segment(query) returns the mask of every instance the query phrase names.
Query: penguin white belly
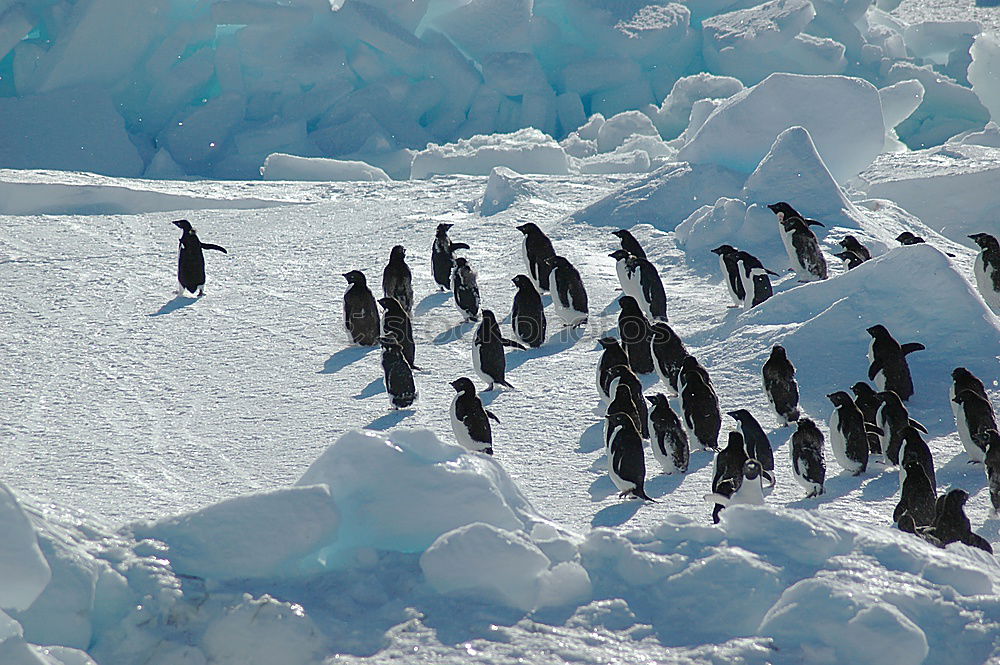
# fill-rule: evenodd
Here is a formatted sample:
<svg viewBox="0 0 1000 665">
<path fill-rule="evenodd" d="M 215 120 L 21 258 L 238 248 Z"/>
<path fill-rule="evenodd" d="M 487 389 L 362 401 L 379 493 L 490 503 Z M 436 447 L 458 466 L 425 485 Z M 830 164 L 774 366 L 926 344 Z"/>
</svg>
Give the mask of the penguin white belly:
<svg viewBox="0 0 1000 665">
<path fill-rule="evenodd" d="M 656 431 L 651 417 L 647 419 L 648 427 L 651 437 L 651 448 L 654 459 L 660 466 L 665 474 L 671 474 L 678 471 L 674 463 L 673 452 L 669 447 L 665 433 Z"/>
<path fill-rule="evenodd" d="M 793 474 L 798 484 L 806 490 L 809 495 L 817 495 L 823 491 L 822 484 L 810 480 L 805 477 L 805 464 L 800 465 L 800 461 L 796 458 L 793 445 L 789 444 L 789 457 Z"/>
<path fill-rule="evenodd" d="M 564 305 L 560 300 L 558 293 L 554 291 L 552 300 L 553 306 L 553 310 L 566 326 L 571 327 L 581 324 L 587 320 L 587 314 L 577 311 L 573 308 L 571 303 Z"/>
<path fill-rule="evenodd" d="M 728 268 L 723 257 L 720 254 L 719 258 L 720 270 L 724 280 L 728 292 L 734 304 L 740 306 L 744 303 L 733 289 Z M 739 262 L 737 266 L 739 269 Z"/>
<path fill-rule="evenodd" d="M 974 269 L 978 290 L 986 303 L 994 312 L 1000 314 L 1000 293 L 994 291 L 992 279 L 992 272 L 985 262 L 982 251 L 975 260 Z"/>
<path fill-rule="evenodd" d="M 876 412 L 875 420 L 875 424 L 882 430 L 883 434 L 877 434 L 880 442 L 880 446 L 883 455 L 886 459 L 887 464 L 888 460 L 887 454 L 891 437 L 891 432 L 885 417 L 884 412 L 885 405 L 881 403 Z"/>
<path fill-rule="evenodd" d="M 797 253 L 792 242 L 792 232 L 786 232 L 779 221 L 778 227 L 781 238 L 789 260 L 789 268 L 798 272 L 800 271 L 801 267 L 798 262 Z"/>
<path fill-rule="evenodd" d="M 754 269 L 748 277 L 745 272 L 745 265 L 741 262 L 739 265 L 739 277 L 744 290 L 745 296 L 741 304 L 745 310 L 749 310 L 752 306 L 755 298 L 755 286 L 753 278 L 753 274 L 755 274 L 757 269 Z"/>
<path fill-rule="evenodd" d="M 765 505 L 762 483 L 762 479 L 759 475 L 756 479 L 750 480 L 744 478 L 742 483 L 729 499 L 728 506 L 737 505 Z"/>
<path fill-rule="evenodd" d="M 985 462 L 985 452 L 975 444 L 971 435 L 963 405 L 955 405 L 960 407 L 956 415 L 956 423 L 959 436 L 965 450 L 972 461 L 979 463 Z"/>
<path fill-rule="evenodd" d="M 521 249 L 522 259 L 526 267 L 526 270 L 529 278 L 537 288 L 538 286 L 538 281 L 532 271 L 532 268 L 528 256 L 528 249 L 527 245 L 528 241 L 527 236 L 523 236 Z"/>
<path fill-rule="evenodd" d="M 883 368 L 880 368 L 873 379 L 874 382 L 878 391 L 884 391 L 886 378 Z M 875 358 L 874 349 L 875 341 L 874 337 L 869 344 L 868 355 L 869 363 L 874 362 Z"/>
<path fill-rule="evenodd" d="M 613 431 L 610 438 L 611 442 L 607 456 L 609 477 L 620 492 L 628 492 L 636 487 L 635 483 L 626 480 L 617 475 L 614 469 L 617 456 L 622 454 L 620 448 L 615 445 L 615 437 L 622 431 L 622 426 L 618 425 Z"/>
<path fill-rule="evenodd" d="M 621 259 L 616 261 L 616 273 L 623 292 L 628 295 L 635 297 L 633 285 L 631 283 L 627 274 L 627 263 L 626 259 Z"/>
<path fill-rule="evenodd" d="M 456 395 L 452 402 L 450 410 L 450 414 L 453 430 L 457 443 L 464 448 L 471 451 L 477 450 L 478 448 L 472 439 L 465 424 L 459 420 L 456 414 L 456 406 L 460 395 Z"/>
<path fill-rule="evenodd" d="M 490 384 L 494 384 L 494 379 L 485 374 L 482 368 L 481 347 L 480 345 L 473 343 L 472 350 L 472 361 L 474 372 L 485 381 Z"/>
<path fill-rule="evenodd" d="M 602 404 L 608 402 L 610 398 L 609 395 L 605 394 L 601 385 L 601 373 L 600 360 L 596 370 L 595 382 L 598 393 Z"/>
<path fill-rule="evenodd" d="M 846 471 L 853 474 L 858 470 L 859 465 L 847 457 L 846 448 L 846 439 L 840 428 L 840 418 L 838 410 L 834 409 L 829 420 L 830 446 L 835 459 L 840 466 Z"/>
</svg>

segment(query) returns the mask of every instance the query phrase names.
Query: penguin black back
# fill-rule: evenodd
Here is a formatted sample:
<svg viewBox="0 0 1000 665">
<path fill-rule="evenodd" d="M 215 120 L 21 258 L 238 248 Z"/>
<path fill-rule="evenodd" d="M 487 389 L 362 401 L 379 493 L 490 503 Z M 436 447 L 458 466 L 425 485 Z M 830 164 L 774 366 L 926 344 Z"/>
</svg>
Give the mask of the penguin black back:
<svg viewBox="0 0 1000 665">
<path fill-rule="evenodd" d="M 636 407 L 636 401 L 632 393 L 632 388 L 625 382 L 619 382 L 615 388 L 612 400 L 608 405 L 606 412 L 606 417 L 615 414 L 623 414 L 627 416 L 632 420 L 638 432 L 640 430 L 639 419 L 640 417 Z M 606 430 L 606 445 L 610 446 L 610 441 L 611 429 Z"/>
<path fill-rule="evenodd" d="M 480 297 L 476 273 L 464 257 L 458 257 L 455 261 L 455 267 L 452 277 L 452 288 L 456 305 L 463 313 L 467 321 L 474 321 L 479 319 Z"/>
<path fill-rule="evenodd" d="M 743 437 L 747 450 L 748 457 L 761 463 L 763 470 L 770 472 L 774 470 L 774 464 L 773 451 L 768 436 L 759 423 L 747 409 L 739 409 L 726 413 L 737 421 L 738 429 Z"/>
<path fill-rule="evenodd" d="M 648 374 L 654 372 L 654 366 L 651 347 L 652 333 L 649 323 L 633 297 L 625 295 L 619 299 L 621 310 L 618 320 L 619 335 L 629 360 L 629 365 L 636 374 Z"/>
<path fill-rule="evenodd" d="M 681 372 L 680 381 L 682 385 L 681 400 L 684 422 L 689 432 L 703 449 L 718 450 L 718 436 L 721 429 L 721 417 L 717 395 L 705 378 L 708 373 L 704 374 L 696 368 L 690 368 Z"/>
<path fill-rule="evenodd" d="M 808 418 L 799 418 L 797 422 L 797 430 L 792 434 L 789 451 L 791 464 L 794 477 L 807 492 L 806 498 L 814 497 L 823 493 L 826 474 L 826 467 L 823 450 L 824 444 L 823 434 L 812 420 Z"/>
<path fill-rule="evenodd" d="M 525 262 L 530 277 L 540 292 L 546 292 L 550 290 L 549 267 L 546 260 L 557 255 L 551 241 L 537 225 L 531 222 L 526 222 L 516 227 L 524 236 L 522 248 Z"/>
<path fill-rule="evenodd" d="M 455 263 L 454 252 L 460 249 L 469 249 L 469 245 L 462 243 L 453 243 L 447 234 L 454 224 L 440 223 L 437 227 L 431 255 L 432 275 L 435 281 L 442 290 L 451 290 L 451 278 Z"/>
<path fill-rule="evenodd" d="M 894 391 L 888 390 L 876 393 L 881 403 L 877 412 L 877 424 L 883 431 L 882 438 L 883 442 L 882 451 L 892 464 L 900 464 L 899 452 L 905 430 L 911 426 L 926 433 L 924 426 L 909 417 L 908 410 Z"/>
<path fill-rule="evenodd" d="M 540 295 L 526 275 L 521 274 L 514 277 L 512 281 L 518 289 L 514 297 L 511 322 L 515 335 L 525 344 L 534 348 L 541 346 L 545 341 L 547 324 L 544 312 L 544 306 Z"/>
<path fill-rule="evenodd" d="M 762 367 L 763 387 L 769 401 L 782 422 L 786 426 L 799 418 L 798 402 L 799 398 L 797 382 L 794 377 L 795 373 L 795 367 L 787 357 L 784 347 L 780 345 L 774 345 L 768 359 Z"/>
<path fill-rule="evenodd" d="M 183 231 L 179 243 L 178 266 L 177 277 L 181 288 L 194 295 L 199 296 L 203 295 L 206 280 L 203 250 L 214 250 L 227 254 L 227 250 L 220 246 L 201 242 L 196 231 L 188 220 L 178 220 L 171 222 Z"/>
<path fill-rule="evenodd" d="M 872 257 L 870 251 L 853 235 L 847 234 L 839 241 L 839 245 L 856 256 L 860 262 L 869 261 Z"/>
<path fill-rule="evenodd" d="M 415 344 L 413 336 L 412 325 L 409 315 L 395 299 L 390 297 L 383 297 L 377 301 L 385 310 L 382 322 L 383 335 L 393 337 L 401 348 L 404 357 L 411 368 L 416 368 L 414 363 L 415 357 Z"/>
<path fill-rule="evenodd" d="M 665 473 L 669 474 L 675 471 L 686 473 L 689 467 L 690 451 L 687 433 L 683 427 L 678 416 L 671 407 L 665 395 L 658 393 L 651 396 L 645 397 L 651 406 L 649 413 L 649 426 L 654 457 Z"/>
<path fill-rule="evenodd" d="M 553 309 L 562 320 L 566 326 L 573 327 L 587 323 L 589 311 L 588 296 L 579 271 L 563 256 L 553 256 L 544 261 L 550 267 L 549 282 L 552 292 Z"/>
<path fill-rule="evenodd" d="M 902 440 L 899 455 L 899 462 L 901 466 L 901 480 L 905 483 L 907 465 L 911 462 L 915 462 L 920 465 L 927 477 L 932 488 L 936 488 L 936 477 L 932 453 L 929 447 L 920 435 L 919 431 L 913 427 L 907 426 L 902 433 Z"/>
<path fill-rule="evenodd" d="M 386 335 L 379 339 L 383 347 L 381 362 L 383 368 L 385 389 L 390 398 L 391 405 L 395 408 L 405 408 L 411 406 L 415 400 L 417 395 L 410 365 L 404 356 L 402 348 L 392 335 Z"/>
<path fill-rule="evenodd" d="M 725 497 L 730 497 L 738 490 L 742 483 L 744 466 L 748 459 L 746 452 L 745 443 L 742 435 L 735 431 L 729 433 L 727 445 L 717 453 L 714 463 L 712 486 L 712 492 Z M 718 523 L 718 516 L 724 506 L 716 504 L 712 514 L 713 522 Z"/>
<path fill-rule="evenodd" d="M 645 464 L 642 440 L 631 419 L 620 412 L 607 416 L 610 435 L 608 454 L 609 476 L 620 491 L 619 498 L 631 494 L 648 501 L 654 501 L 644 492 Z"/>
<path fill-rule="evenodd" d="M 964 508 L 969 496 L 965 490 L 955 488 L 939 499 L 933 524 L 922 532 L 924 537 L 943 547 L 951 543 L 959 542 L 993 553 L 992 548 L 987 541 L 971 530 L 971 523 L 965 513 Z"/>
<path fill-rule="evenodd" d="M 382 283 L 384 296 L 395 299 L 407 313 L 411 312 L 413 300 L 412 277 L 411 271 L 405 260 L 405 248 L 399 244 L 392 248 L 389 261 L 383 271 L 383 278 Z"/>
<path fill-rule="evenodd" d="M 458 443 L 468 449 L 493 455 L 493 439 L 490 418 L 496 419 L 495 415 L 485 409 L 481 400 L 476 393 L 474 385 L 471 380 L 466 377 L 462 377 L 450 383 L 457 393 L 453 401 L 451 417 L 453 427 Z"/>
<path fill-rule="evenodd" d="M 914 393 L 912 380 L 905 356 L 912 352 L 926 349 L 921 343 L 909 343 L 900 345 L 883 325 L 877 324 L 866 329 L 872 338 L 869 356 L 871 363 L 868 373 L 868 378 L 874 381 L 881 390 L 892 390 L 904 401 L 908 400 Z"/>
<path fill-rule="evenodd" d="M 867 468 L 870 450 L 863 415 L 847 392 L 841 391 L 826 395 L 835 407 L 829 422 L 831 449 L 837 462 L 846 471 L 856 476 L 864 472 Z"/>
<path fill-rule="evenodd" d="M 603 350 L 597 365 L 596 380 L 599 393 L 606 399 L 611 399 L 609 388 L 611 379 L 609 370 L 618 365 L 628 366 L 629 362 L 627 354 L 617 339 L 610 337 L 602 337 L 597 340 Z"/>
<path fill-rule="evenodd" d="M 614 398 L 616 385 L 624 384 L 629 388 L 632 401 L 638 416 L 636 424 L 643 439 L 649 439 L 648 418 L 648 408 L 643 395 L 643 388 L 641 382 L 632 370 L 626 365 L 616 365 L 608 370 L 608 391 Z"/>
<path fill-rule="evenodd" d="M 482 313 L 482 322 L 475 332 L 473 343 L 473 365 L 476 372 L 489 384 L 486 390 L 492 390 L 495 383 L 512 389 L 514 387 L 505 380 L 506 361 L 503 346 L 514 346 L 523 350 L 525 348 L 518 343 L 503 337 L 492 310 L 484 309 Z"/>
<path fill-rule="evenodd" d="M 676 394 L 678 390 L 678 376 L 684 359 L 689 355 L 679 335 L 665 322 L 658 321 L 652 323 L 650 327 L 651 337 L 651 350 L 654 361 L 654 367 L 663 383 L 668 385 Z"/>
<path fill-rule="evenodd" d="M 904 513 L 908 513 L 916 527 L 929 526 L 933 521 L 935 514 L 936 493 L 922 466 L 915 460 L 910 460 L 905 467 L 905 478 L 901 487 L 901 496 L 894 510 L 893 519 L 897 524 Z"/>
<path fill-rule="evenodd" d="M 381 331 L 379 314 L 374 297 L 367 285 L 365 275 L 360 271 L 355 270 L 342 274 L 349 285 L 344 296 L 344 318 L 345 326 L 354 343 L 364 346 L 374 346 L 379 343 L 378 339 Z"/>
</svg>

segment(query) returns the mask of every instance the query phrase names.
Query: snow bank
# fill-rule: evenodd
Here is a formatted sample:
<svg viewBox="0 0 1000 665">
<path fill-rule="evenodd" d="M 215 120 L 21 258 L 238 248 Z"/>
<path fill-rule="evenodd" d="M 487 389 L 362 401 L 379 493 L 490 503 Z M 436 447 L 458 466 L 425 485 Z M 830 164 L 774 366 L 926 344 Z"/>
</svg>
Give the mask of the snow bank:
<svg viewBox="0 0 1000 665">
<path fill-rule="evenodd" d="M 767 153 L 779 134 L 792 125 L 806 128 L 830 171 L 839 183 L 863 171 L 882 150 L 886 131 L 878 91 L 873 85 L 861 79 L 838 76 L 804 76 L 788 74 L 773 74 L 760 83 L 729 98 L 713 111 L 694 135 L 679 151 L 677 158 L 695 163 L 711 163 L 749 174 Z"/>
<path fill-rule="evenodd" d="M 51 571 L 38 546 L 34 530 L 15 496 L 4 484 L 0 483 L 0 530 L 4 535 L 0 545 L 0 608 L 10 610 L 23 610 L 28 608 L 41 593 L 51 578 Z"/>
<path fill-rule="evenodd" d="M 381 169 L 360 161 L 340 160 L 325 158 L 309 158 L 279 153 L 273 153 L 266 158 L 260 170 L 264 180 L 319 181 L 387 181 L 391 178 Z"/>
<path fill-rule="evenodd" d="M 478 135 L 469 139 L 443 145 L 432 145 L 417 153 L 413 159 L 411 176 L 416 179 L 450 174 L 487 175 L 497 166 L 507 167 L 520 173 L 568 174 L 567 156 L 561 146 L 551 138 L 534 129 L 524 129 L 510 134 L 488 136 Z"/>
<path fill-rule="evenodd" d="M 989 110 L 991 116 L 994 121 L 1000 122 L 1000 85 L 997 81 L 997 72 L 1000 68 L 1000 36 L 997 32 L 979 34 L 975 39 L 970 52 L 972 61 L 968 68 L 968 77 L 974 91 L 980 100 Z"/>
<path fill-rule="evenodd" d="M 881 155 L 872 166 L 860 174 L 860 183 L 870 197 L 891 199 L 921 219 L 925 224 L 955 241 L 968 245 L 967 235 L 996 227 L 996 211 L 1000 205 L 1000 192 L 995 185 L 1000 177 L 1000 148 L 986 146 L 951 144 L 923 151 Z"/>
<path fill-rule="evenodd" d="M 482 199 L 479 203 L 479 213 L 484 216 L 489 216 L 507 209 L 519 200 L 525 199 L 535 195 L 535 189 L 529 179 L 506 167 L 494 167 L 490 173 Z"/>
</svg>

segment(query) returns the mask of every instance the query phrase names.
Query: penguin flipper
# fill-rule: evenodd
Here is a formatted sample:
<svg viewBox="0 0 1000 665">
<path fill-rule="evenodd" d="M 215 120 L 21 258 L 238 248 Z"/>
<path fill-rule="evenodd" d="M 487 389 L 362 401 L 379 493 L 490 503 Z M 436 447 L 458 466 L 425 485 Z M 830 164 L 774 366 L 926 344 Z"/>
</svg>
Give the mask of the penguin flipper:
<svg viewBox="0 0 1000 665">
<path fill-rule="evenodd" d="M 770 481 L 769 487 L 774 487 L 776 483 L 776 479 L 775 479 L 774 475 L 767 471 L 762 471 L 761 474 L 763 477 Z"/>
<path fill-rule="evenodd" d="M 914 342 L 912 343 L 908 343 L 901 345 L 901 352 L 904 356 L 908 354 L 916 351 L 925 350 L 926 348 L 923 344 Z"/>
<path fill-rule="evenodd" d="M 869 422 L 865 422 L 864 425 L 866 432 L 878 434 L 880 436 L 885 436 L 885 431 L 881 428 L 874 424 Z M 922 431 L 926 433 L 926 429 Z"/>
<path fill-rule="evenodd" d="M 875 376 L 882 370 L 882 365 L 880 361 L 876 358 L 871 364 L 868 370 L 868 376 L 869 380 L 874 380 Z"/>
<path fill-rule="evenodd" d="M 489 418 L 495 421 L 495 422 L 500 423 L 500 419 L 491 411 L 487 410 L 485 412 L 488 418 Z"/>
<path fill-rule="evenodd" d="M 470 247 L 467 243 L 458 242 L 456 243 L 450 243 L 450 250 L 453 251 L 463 249 L 470 249 Z"/>
<path fill-rule="evenodd" d="M 912 427 L 926 434 L 928 433 L 927 429 L 919 422 L 911 418 L 908 424 Z"/>
<path fill-rule="evenodd" d="M 218 245 L 202 243 L 201 247 L 203 249 L 219 251 L 223 253 L 228 253 L 226 249 Z"/>
<path fill-rule="evenodd" d="M 825 225 L 818 221 L 810 219 L 805 219 L 804 222 L 809 226 L 817 226 L 824 227 L 825 229 Z"/>
<path fill-rule="evenodd" d="M 518 342 L 505 338 L 501 338 L 501 342 L 503 346 L 506 346 L 520 349 L 521 350 L 527 350 L 527 347 Z"/>
</svg>

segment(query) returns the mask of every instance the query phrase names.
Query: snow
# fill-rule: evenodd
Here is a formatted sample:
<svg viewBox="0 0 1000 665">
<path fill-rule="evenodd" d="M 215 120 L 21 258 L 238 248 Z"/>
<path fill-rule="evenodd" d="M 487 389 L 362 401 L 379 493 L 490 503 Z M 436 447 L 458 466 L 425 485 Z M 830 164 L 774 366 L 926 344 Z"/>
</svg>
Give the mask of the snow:
<svg viewBox="0 0 1000 665">
<path fill-rule="evenodd" d="M 381 169 L 360 161 L 342 160 L 323 158 L 308 158 L 279 153 L 274 153 L 267 156 L 260 170 L 264 180 L 351 181 L 366 181 L 373 182 L 390 180 L 389 176 Z"/>
<path fill-rule="evenodd" d="M 486 188 L 479 206 L 480 214 L 486 216 L 492 215 L 507 209 L 520 199 L 529 198 L 534 195 L 536 189 L 529 179 L 508 168 L 500 166 L 493 168 L 487 181 Z"/>
<path fill-rule="evenodd" d="M 412 179 L 427 178 L 434 175 L 462 174 L 477 175 L 487 175 L 494 167 L 504 166 L 520 173 L 565 174 L 568 170 L 566 154 L 558 143 L 535 129 L 523 129 L 513 133 L 487 136 L 480 135 L 452 144 L 432 145 L 414 155 L 412 166 Z"/>
<path fill-rule="evenodd" d="M 1000 120 L 1000 87 L 997 83 L 996 76 L 1000 58 L 1000 32 L 987 32 L 977 35 L 970 51 L 972 61 L 968 68 L 968 76 L 973 90 L 979 99 L 989 110 L 994 121 Z"/>
<path fill-rule="evenodd" d="M 51 571 L 38 546 L 35 534 L 18 500 L 8 487 L 0 483 L 0 524 L 5 535 L 0 553 L 0 578 L 4 582 L 0 587 L 0 608 L 7 609 L 24 610 L 31 606 L 47 585 L 51 577 Z"/>
</svg>

